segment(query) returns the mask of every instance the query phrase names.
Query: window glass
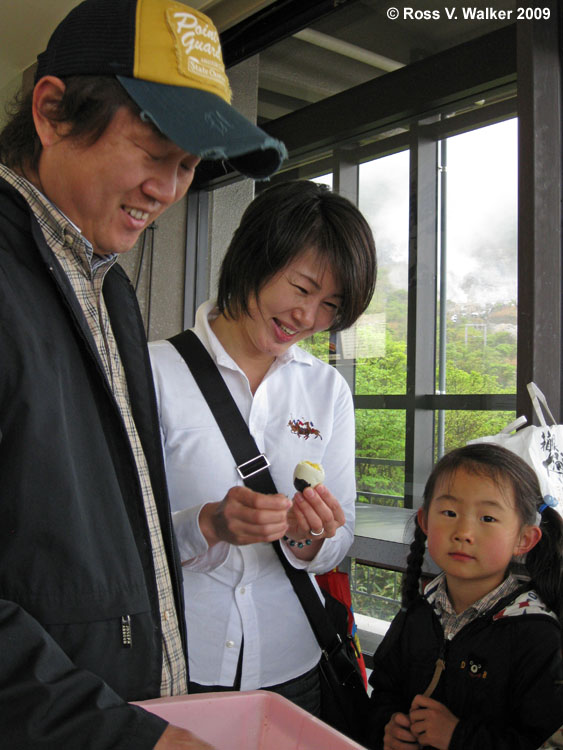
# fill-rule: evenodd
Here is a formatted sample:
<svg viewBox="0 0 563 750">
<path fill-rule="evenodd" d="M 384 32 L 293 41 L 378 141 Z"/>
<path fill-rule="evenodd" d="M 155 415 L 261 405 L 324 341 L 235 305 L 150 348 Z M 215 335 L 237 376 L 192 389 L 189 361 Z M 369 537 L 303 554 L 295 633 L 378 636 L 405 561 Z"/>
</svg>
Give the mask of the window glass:
<svg viewBox="0 0 563 750">
<path fill-rule="evenodd" d="M 329 362 L 330 346 L 330 335 L 328 331 L 321 331 L 323 332 L 318 332 L 307 338 L 299 342 L 299 347 L 304 349 L 325 362 Z"/>
<path fill-rule="evenodd" d="M 301 341 L 299 346 L 325 362 L 333 361 L 330 359 L 331 345 L 331 337 L 328 331 L 319 332 L 308 338 Z M 317 177 L 311 178 L 312 182 L 323 184 L 332 190 L 333 184 L 333 176 L 331 172 Z"/>
<path fill-rule="evenodd" d="M 333 174 L 329 173 L 311 179 L 312 182 L 323 184 L 327 185 L 331 190 L 333 186 Z"/>
<path fill-rule="evenodd" d="M 368 309 L 358 322 L 353 333 L 356 356 L 356 394 L 403 394 L 406 390 L 406 352 L 409 207 L 409 151 L 404 151 L 361 164 L 359 168 L 359 207 L 371 226 L 375 239 L 378 263 L 378 275 L 376 293 Z M 348 349 L 353 349 L 350 342 Z"/>
<path fill-rule="evenodd" d="M 404 470 L 405 432 L 405 412 L 401 410 L 356 409 L 356 477 L 358 502 L 399 507 L 404 507 L 404 490 L 405 474 Z"/>
<path fill-rule="evenodd" d="M 516 418 L 516 413 L 509 411 L 447 410 L 445 414 L 445 440 L 444 453 L 464 445 L 471 440 L 496 435 Z M 440 421 L 436 420 L 437 429 Z"/>
<path fill-rule="evenodd" d="M 450 394 L 503 393 L 516 391 L 517 281 L 517 119 L 513 119 L 448 138 L 442 150 L 442 167 L 445 171 L 444 208 L 446 221 L 440 247 L 446 256 L 447 271 L 441 281 L 441 294 L 446 306 L 442 344 L 446 354 L 446 377 L 437 388 Z"/>
<path fill-rule="evenodd" d="M 398 572 L 385 570 L 371 565 L 363 564 L 354 559 L 352 564 L 351 577 L 351 586 L 353 594 L 353 605 L 355 613 L 361 613 L 364 617 L 361 623 L 368 632 L 372 629 L 364 618 L 374 618 L 388 622 L 392 620 L 400 606 L 402 574 Z"/>
<path fill-rule="evenodd" d="M 437 181 L 439 200 L 436 231 L 438 320 L 430 320 L 432 338 L 436 330 L 436 392 L 455 395 L 516 393 L 517 255 L 517 122 L 510 120 L 448 138 L 440 143 L 440 160 L 424 179 Z M 339 367 L 360 401 L 356 405 L 356 462 L 357 502 L 403 509 L 408 457 L 405 453 L 407 410 L 414 406 L 406 391 L 409 260 L 409 202 L 417 203 L 416 186 L 409 181 L 409 152 L 405 150 L 359 165 L 359 206 L 374 232 L 378 258 L 377 290 L 367 311 L 353 328 L 336 336 L 316 335 L 305 345 L 315 354 Z M 401 574 L 357 560 L 351 560 L 353 603 L 365 651 L 369 651 L 399 608 Z M 434 458 L 473 439 L 496 434 L 516 417 L 513 411 L 451 409 L 435 412 L 434 433 L 429 423 L 427 441 L 434 444 Z M 362 396 L 394 396 L 402 408 L 366 408 Z M 375 540 L 389 541 L 381 527 Z M 315 178 L 332 186 L 331 175 Z"/>
</svg>

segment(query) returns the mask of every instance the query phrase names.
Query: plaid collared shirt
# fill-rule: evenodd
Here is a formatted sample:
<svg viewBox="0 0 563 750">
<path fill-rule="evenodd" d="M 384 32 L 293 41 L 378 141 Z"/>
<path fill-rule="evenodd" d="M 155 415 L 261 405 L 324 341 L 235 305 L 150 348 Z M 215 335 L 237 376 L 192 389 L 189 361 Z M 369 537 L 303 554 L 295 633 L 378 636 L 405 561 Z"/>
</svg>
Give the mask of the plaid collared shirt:
<svg viewBox="0 0 563 750">
<path fill-rule="evenodd" d="M 170 576 L 147 464 L 132 415 L 125 375 L 102 294 L 102 286 L 105 275 L 117 259 L 117 255 L 101 257 L 94 254 L 92 246 L 75 225 L 66 217 L 33 185 L 0 163 L 0 175 L 26 199 L 38 221 L 48 246 L 53 252 L 69 279 L 93 337 L 108 381 L 124 422 L 136 462 L 150 534 L 160 609 L 163 644 L 163 665 L 161 687 L 161 696 L 184 694 L 187 690 L 186 668 Z"/>
<path fill-rule="evenodd" d="M 445 638 L 451 640 L 466 625 L 488 610 L 498 601 L 514 592 L 522 585 L 523 581 L 511 573 L 499 586 L 459 614 L 456 613 L 448 596 L 445 572 L 443 572 L 428 586 L 426 597 L 440 620 L 444 631 Z"/>
</svg>

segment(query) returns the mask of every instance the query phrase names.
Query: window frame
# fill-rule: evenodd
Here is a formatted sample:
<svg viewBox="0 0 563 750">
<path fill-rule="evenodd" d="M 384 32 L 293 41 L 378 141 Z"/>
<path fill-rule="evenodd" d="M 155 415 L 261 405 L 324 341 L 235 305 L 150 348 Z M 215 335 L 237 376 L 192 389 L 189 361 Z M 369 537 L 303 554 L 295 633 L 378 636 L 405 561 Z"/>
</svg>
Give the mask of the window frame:
<svg viewBox="0 0 563 750">
<path fill-rule="evenodd" d="M 357 201 L 357 169 L 360 162 L 410 145 L 411 153 L 411 192 L 419 196 L 411 205 L 409 252 L 409 309 L 419 313 L 409 314 L 407 386 L 406 395 L 355 396 L 355 408 L 407 409 L 405 504 L 416 505 L 415 499 L 433 464 L 433 413 L 449 409 L 515 411 L 533 419 L 525 384 L 538 378 L 555 415 L 561 414 L 561 152 L 561 65 L 557 22 L 559 11 L 555 0 L 546 0 L 553 13 L 554 23 L 530 22 L 506 27 L 309 106 L 263 126 L 266 131 L 285 142 L 291 155 L 282 172 L 265 185 L 294 178 L 309 178 L 332 170 L 335 189 Z M 435 166 L 437 140 L 517 114 L 519 118 L 518 272 L 519 276 L 517 394 L 449 395 L 435 393 L 435 303 L 437 208 L 436 195 L 414 189 Z M 386 539 L 357 536 L 350 553 L 381 567 L 397 568 L 397 552 L 389 553 Z M 209 169 L 197 186 L 205 192 L 241 179 L 222 167 L 220 176 Z M 450 119 L 439 119 L 439 114 L 494 95 L 497 103 L 471 110 Z M 417 279 L 416 269 L 424 262 L 435 270 L 425 279 Z M 410 131 L 377 141 L 386 130 L 399 129 L 409 123 Z M 548 200 L 550 222 L 538 208 L 539 200 Z M 188 248 L 188 253 L 205 254 L 203 243 Z M 548 383 L 541 381 L 542 373 L 555 373 Z M 406 544 L 400 544 L 399 557 L 406 558 Z M 542 293 L 536 293 L 536 278 L 542 279 Z M 545 184 L 549 184 L 553 194 L 545 196 Z M 420 438 L 431 433 L 430 442 Z M 416 220 L 423 215 L 424 225 Z M 434 315 L 427 316 L 429 305 Z"/>
</svg>

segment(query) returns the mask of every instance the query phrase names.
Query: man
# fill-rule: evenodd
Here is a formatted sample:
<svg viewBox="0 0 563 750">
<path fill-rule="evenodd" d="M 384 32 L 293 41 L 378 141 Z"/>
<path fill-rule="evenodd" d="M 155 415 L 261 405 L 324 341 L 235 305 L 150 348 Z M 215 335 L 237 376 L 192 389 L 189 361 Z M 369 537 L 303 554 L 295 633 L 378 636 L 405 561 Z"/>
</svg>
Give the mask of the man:
<svg viewBox="0 0 563 750">
<path fill-rule="evenodd" d="M 142 323 L 130 283 L 114 260 L 132 247 L 143 230 L 189 189 L 199 158 L 228 159 L 241 173 L 262 178 L 279 168 L 285 148 L 232 110 L 217 32 L 208 18 L 174 0 L 86 0 L 64 19 L 39 57 L 35 87 L 0 134 L 0 734 L 2 747 L 11 749 L 146 748 L 209 748 L 205 742 L 128 702 L 186 693 L 183 608 L 177 551 L 171 527 L 154 394 Z"/>
</svg>

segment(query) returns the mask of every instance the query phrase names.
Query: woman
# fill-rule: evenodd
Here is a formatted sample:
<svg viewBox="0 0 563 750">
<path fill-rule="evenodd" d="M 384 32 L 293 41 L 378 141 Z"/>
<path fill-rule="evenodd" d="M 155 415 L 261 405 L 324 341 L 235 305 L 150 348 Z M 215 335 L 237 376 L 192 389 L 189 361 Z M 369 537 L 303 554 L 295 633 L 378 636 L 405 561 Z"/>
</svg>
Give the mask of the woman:
<svg viewBox="0 0 563 750">
<path fill-rule="evenodd" d="M 334 568 L 345 556 L 353 540 L 355 492 L 354 465 L 354 414 L 350 390 L 338 371 L 294 345 L 320 330 L 338 331 L 350 326 L 366 308 L 373 293 L 376 274 L 375 248 L 368 224 L 352 203 L 317 184 L 301 180 L 272 187 L 255 199 L 245 212 L 224 259 L 216 302 L 200 306 L 194 331 L 213 358 L 257 444 L 271 462 L 271 473 L 280 495 L 262 495 L 244 487 L 222 435 L 187 366 L 169 341 L 154 342 L 151 347 L 174 522 L 184 568 L 190 679 L 189 691 L 269 688 L 317 715 L 321 704 L 317 666 L 321 651 L 270 541 L 283 538 L 282 547 L 291 564 L 314 575 Z M 301 459 L 324 464 L 327 483 L 295 494 L 292 485 L 293 468 Z"/>
</svg>

